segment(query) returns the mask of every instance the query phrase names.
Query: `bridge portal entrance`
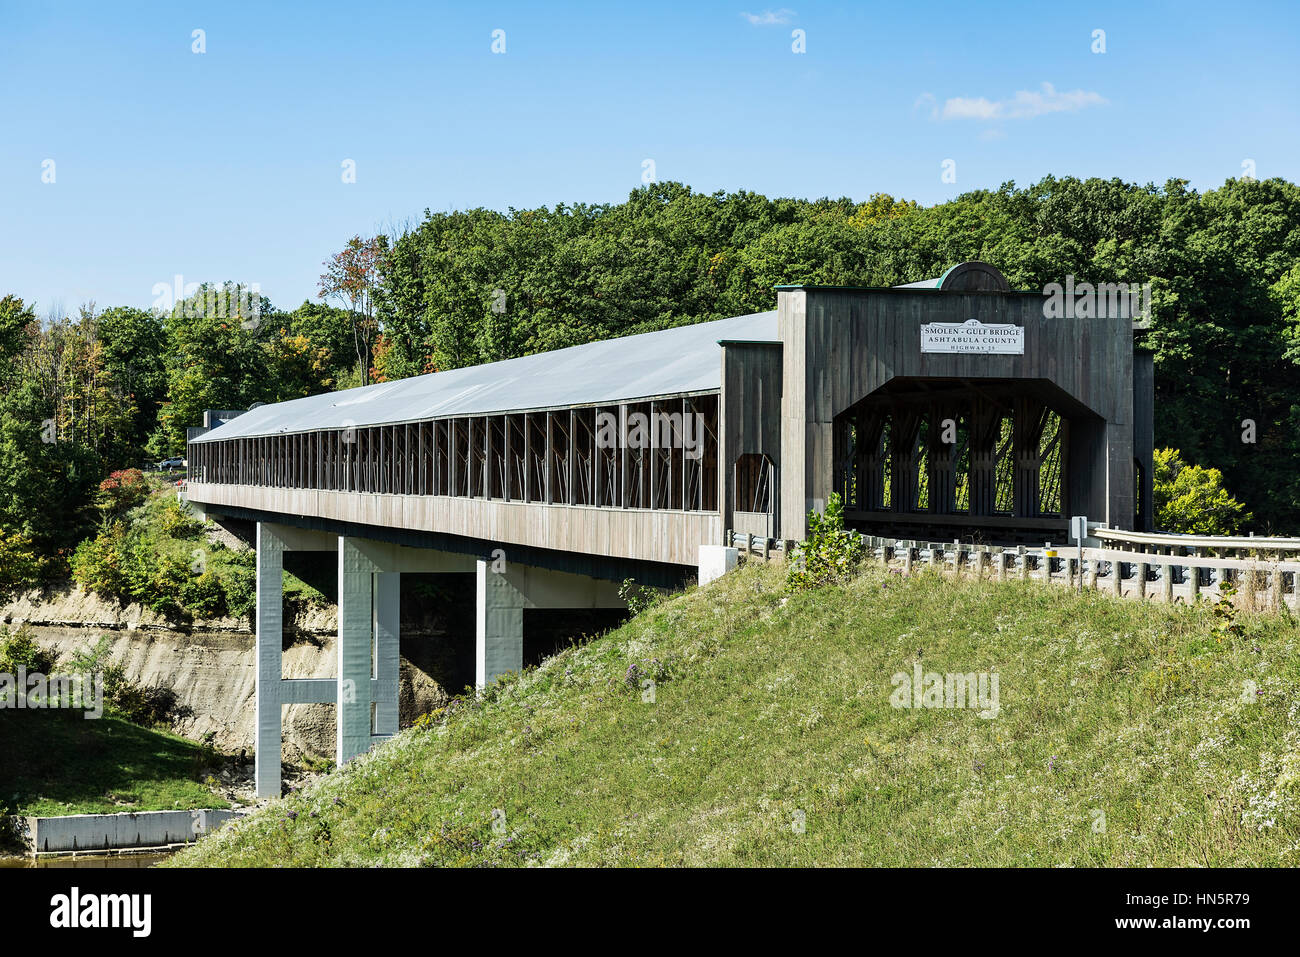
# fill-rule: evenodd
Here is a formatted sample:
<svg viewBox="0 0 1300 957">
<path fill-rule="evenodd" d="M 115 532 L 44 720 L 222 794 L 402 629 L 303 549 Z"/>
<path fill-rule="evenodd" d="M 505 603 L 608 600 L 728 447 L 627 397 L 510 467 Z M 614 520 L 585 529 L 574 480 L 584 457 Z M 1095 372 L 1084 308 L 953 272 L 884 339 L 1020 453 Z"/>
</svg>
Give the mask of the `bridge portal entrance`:
<svg viewBox="0 0 1300 957">
<path fill-rule="evenodd" d="M 944 540 L 956 536 L 994 541 L 1044 541 L 1044 536 L 1062 538 L 1071 509 L 1071 439 L 1084 439 L 1103 425 L 1101 419 L 1046 380 L 927 378 L 895 378 L 834 418 L 836 491 L 843 497 L 848 525 L 866 531 Z"/>
</svg>

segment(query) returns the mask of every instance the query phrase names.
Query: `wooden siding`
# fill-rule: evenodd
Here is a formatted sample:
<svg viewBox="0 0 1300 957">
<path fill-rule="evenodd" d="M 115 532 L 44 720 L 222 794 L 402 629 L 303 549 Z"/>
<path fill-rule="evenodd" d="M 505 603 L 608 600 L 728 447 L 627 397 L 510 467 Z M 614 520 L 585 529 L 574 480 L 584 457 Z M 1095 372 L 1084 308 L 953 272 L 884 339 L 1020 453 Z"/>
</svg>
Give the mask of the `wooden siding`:
<svg viewBox="0 0 1300 957">
<path fill-rule="evenodd" d="M 273 514 L 305 516 L 365 525 L 437 532 L 493 542 L 687 566 L 697 566 L 699 545 L 720 543 L 724 532 L 718 513 L 659 510 L 618 510 L 588 506 L 552 505 L 440 496 L 422 496 L 204 483 L 192 482 L 186 490 L 190 502 L 219 509 L 223 505 Z"/>
<path fill-rule="evenodd" d="M 1046 383 L 1086 420 L 1070 431 L 1070 508 L 1117 526 L 1132 524 L 1134 510 L 1133 353 L 1131 318 L 1046 318 L 1043 313 L 1044 296 L 1035 293 L 945 292 L 930 290 L 855 290 L 808 287 L 781 290 L 778 300 L 778 327 L 784 347 L 782 417 L 783 474 L 781 538 L 801 539 L 806 532 L 806 512 L 821 509 L 833 488 L 834 417 L 896 378 L 1017 379 L 1029 385 Z M 923 323 L 961 323 L 972 318 L 986 324 L 1013 324 L 1024 328 L 1024 355 L 921 353 L 920 328 Z M 804 468 L 795 466 L 801 454 Z"/>
</svg>

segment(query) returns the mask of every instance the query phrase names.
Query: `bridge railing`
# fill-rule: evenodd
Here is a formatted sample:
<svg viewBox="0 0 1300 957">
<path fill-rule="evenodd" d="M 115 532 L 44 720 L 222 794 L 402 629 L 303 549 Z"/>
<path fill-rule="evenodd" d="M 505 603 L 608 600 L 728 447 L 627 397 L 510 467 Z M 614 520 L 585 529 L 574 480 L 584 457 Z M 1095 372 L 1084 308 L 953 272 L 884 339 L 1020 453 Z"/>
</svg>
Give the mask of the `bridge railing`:
<svg viewBox="0 0 1300 957">
<path fill-rule="evenodd" d="M 1129 550 L 1154 554 L 1198 554 L 1206 552 L 1222 557 L 1281 559 L 1285 556 L 1300 556 L 1300 538 L 1252 536 L 1208 536 L 1166 533 L 1137 532 L 1089 524 L 1089 535 L 1109 545 L 1121 547 Z"/>
<path fill-rule="evenodd" d="M 1300 609 L 1300 559 L 1287 559 L 1277 542 L 1298 540 L 1270 540 L 1273 544 L 1245 557 L 1223 557 L 1198 553 L 1212 549 L 1257 551 L 1203 537 L 1197 540 L 1214 544 L 1186 545 L 1192 554 L 1174 554 L 1126 548 L 1044 544 L 1040 547 L 907 540 L 859 534 L 869 561 L 909 575 L 917 566 L 927 566 L 951 574 L 1003 580 L 1010 578 L 1105 592 L 1124 597 L 1182 603 L 1219 599 L 1231 587 L 1234 603 L 1257 610 Z M 749 556 L 797 558 L 797 543 L 728 532 L 728 541 Z M 1115 538 L 1142 533 L 1123 532 Z"/>
<path fill-rule="evenodd" d="M 738 549 L 743 553 L 749 556 L 757 556 L 767 560 L 788 555 L 796 543 L 786 540 L 767 538 L 730 529 L 725 532 L 724 544 Z"/>
</svg>

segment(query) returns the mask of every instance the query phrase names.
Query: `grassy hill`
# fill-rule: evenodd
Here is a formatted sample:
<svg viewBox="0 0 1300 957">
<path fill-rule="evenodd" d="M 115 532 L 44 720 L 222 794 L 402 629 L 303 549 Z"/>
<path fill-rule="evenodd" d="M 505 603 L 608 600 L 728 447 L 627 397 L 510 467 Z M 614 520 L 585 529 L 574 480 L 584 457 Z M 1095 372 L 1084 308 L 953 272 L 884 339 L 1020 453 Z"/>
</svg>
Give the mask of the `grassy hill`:
<svg viewBox="0 0 1300 957">
<path fill-rule="evenodd" d="M 142 727 L 108 714 L 97 720 L 87 720 L 77 711 L 0 709 L 0 810 L 19 815 L 56 816 L 74 814 L 220 807 L 227 803 L 204 782 L 216 761 L 209 748 L 164 731 Z"/>
<path fill-rule="evenodd" d="M 1019 582 L 1001 584 L 867 571 L 847 585 L 786 596 L 781 568 L 752 567 L 660 603 L 614 631 L 442 713 L 312 786 L 201 842 L 176 860 L 179 865 L 1293 865 L 1300 862 L 1300 673 L 1293 620 L 1241 617 L 1237 629 L 1207 606 L 1167 608 Z M 918 661 L 924 672 L 997 673 L 998 714 L 965 708 L 892 707 L 895 674 L 912 674 Z"/>
</svg>

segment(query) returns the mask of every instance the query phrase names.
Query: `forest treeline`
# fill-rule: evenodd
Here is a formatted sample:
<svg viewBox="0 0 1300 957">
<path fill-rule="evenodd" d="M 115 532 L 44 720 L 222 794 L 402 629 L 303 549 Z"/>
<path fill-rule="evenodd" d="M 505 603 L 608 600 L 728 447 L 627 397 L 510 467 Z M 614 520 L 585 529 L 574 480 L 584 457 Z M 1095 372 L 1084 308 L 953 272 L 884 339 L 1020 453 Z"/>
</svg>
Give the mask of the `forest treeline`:
<svg viewBox="0 0 1300 957">
<path fill-rule="evenodd" d="M 1144 343 L 1156 353 L 1156 444 L 1180 448 L 1183 460 L 1221 469 L 1226 487 L 1249 508 L 1259 532 L 1300 534 L 1300 188 L 1286 180 L 1233 180 L 1202 194 L 1178 179 L 1157 185 L 1048 177 L 1026 188 L 975 191 L 930 208 L 881 194 L 866 201 L 770 198 L 750 192 L 703 194 L 675 182 L 637 188 L 624 203 L 426 214 L 400 235 L 351 239 L 326 263 L 317 299 L 286 310 L 232 282 L 206 285 L 165 309 L 84 304 L 71 316 L 8 295 L 0 300 L 0 582 L 66 575 L 69 550 L 102 521 L 98 486 L 112 471 L 184 453 L 185 427 L 200 424 L 204 409 L 230 409 L 544 351 L 614 336 L 771 309 L 777 284 L 802 282 L 886 286 L 933 277 L 962 260 L 983 259 L 1002 269 L 1014 288 L 1035 290 L 1062 281 L 1151 283 L 1151 326 Z"/>
</svg>

